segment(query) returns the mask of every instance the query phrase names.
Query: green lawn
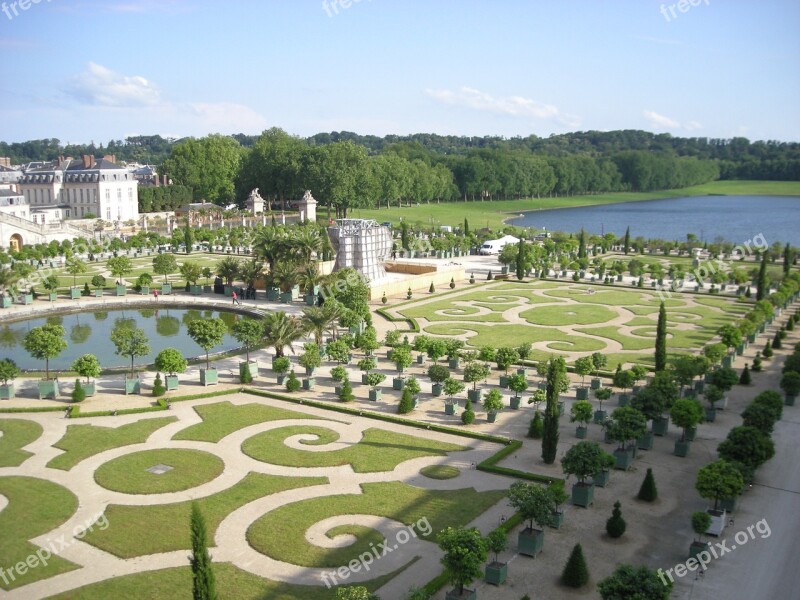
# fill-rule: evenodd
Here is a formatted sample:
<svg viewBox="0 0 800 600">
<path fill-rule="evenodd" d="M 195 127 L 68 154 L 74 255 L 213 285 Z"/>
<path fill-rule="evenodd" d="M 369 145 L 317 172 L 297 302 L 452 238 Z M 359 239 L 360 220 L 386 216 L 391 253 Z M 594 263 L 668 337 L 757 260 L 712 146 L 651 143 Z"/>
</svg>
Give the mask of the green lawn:
<svg viewBox="0 0 800 600">
<path fill-rule="evenodd" d="M 139 573 L 110 579 L 48 598 L 48 600 L 99 600 L 120 599 L 155 600 L 192 600 L 192 582 L 191 569 L 187 566 Z M 336 596 L 336 587 L 328 588 L 322 586 L 305 586 L 277 582 L 262 578 L 240 569 L 229 563 L 215 563 L 213 567 L 218 595 L 221 600 L 334 600 Z M 376 578 L 362 584 L 371 591 L 375 591 L 404 570 L 408 565 L 385 576 Z"/>
<path fill-rule="evenodd" d="M 618 317 L 616 312 L 602 306 L 562 305 L 555 306 L 548 306 L 536 307 L 520 313 L 520 317 L 534 325 L 557 326 L 582 325 L 601 323 L 605 323 Z"/>
<path fill-rule="evenodd" d="M 426 518 L 433 533 L 425 539 L 435 539 L 436 534 L 446 527 L 466 524 L 495 504 L 505 495 L 505 491 L 490 491 L 478 493 L 473 488 L 441 491 L 420 489 L 398 482 L 362 484 L 363 494 L 330 496 L 292 503 L 266 514 L 252 524 L 247 534 L 248 541 L 253 548 L 272 558 L 298 565 L 314 567 L 336 567 L 347 563 L 354 557 L 369 550 L 369 542 L 381 541 L 377 532 L 364 536 L 366 528 L 355 525 L 336 528 L 335 533 L 353 533 L 359 537 L 355 543 L 344 548 L 323 548 L 310 544 L 305 537 L 306 530 L 316 522 L 338 515 L 367 514 L 386 517 L 410 525 Z"/>
<path fill-rule="evenodd" d="M 190 548 L 190 533 L 189 529 L 191 502 L 176 503 L 147 506 L 123 505 L 110 505 L 104 513 L 109 525 L 105 530 L 93 529 L 85 536 L 84 541 L 121 558 L 127 558 Z M 217 529 L 221 521 L 236 509 L 259 498 L 287 490 L 328 483 L 328 479 L 323 477 L 284 477 L 250 472 L 238 483 L 226 490 L 197 500 L 206 522 L 209 539 L 213 541 Z"/>
<path fill-rule="evenodd" d="M 431 479 L 442 480 L 451 479 L 459 476 L 461 472 L 457 468 L 447 465 L 430 465 L 421 469 L 420 472 L 422 475 Z"/>
<path fill-rule="evenodd" d="M 353 209 L 350 217 L 375 219 L 379 222 L 389 221 L 398 226 L 401 219 L 411 224 L 430 227 L 432 222 L 441 225 L 462 225 L 465 216 L 473 229 L 486 226 L 496 229 L 501 227 L 503 219 L 511 218 L 524 211 L 576 207 L 690 196 L 715 195 L 800 195 L 800 182 L 740 181 L 715 181 L 707 184 L 676 190 L 642 193 L 631 192 L 555 198 L 534 198 L 517 200 L 482 202 L 454 202 L 385 209 Z"/>
<path fill-rule="evenodd" d="M 490 326 L 490 325 L 460 323 L 456 324 L 435 324 L 425 327 L 425 333 L 447 336 L 456 336 L 468 331 L 474 331 L 477 335 L 469 338 L 468 343 L 472 348 L 478 348 L 488 344 L 497 348 L 510 345 L 515 346 L 526 343 L 549 342 L 548 347 L 554 350 L 560 350 L 568 352 L 588 352 L 601 351 L 606 347 L 603 342 L 588 338 L 571 335 L 567 332 L 551 328 L 546 328 L 534 326 L 524 326 L 507 324 Z M 549 358 L 549 354 L 535 349 L 533 360 L 541 360 Z"/>
<path fill-rule="evenodd" d="M 297 450 L 286 446 L 283 442 L 286 438 L 300 434 L 313 434 L 321 437 L 314 441 L 318 444 L 330 443 L 338 439 L 337 433 L 323 427 L 309 426 L 289 426 L 263 432 L 248 439 L 242 445 L 243 452 L 254 459 L 273 464 L 295 467 L 323 467 L 350 464 L 355 472 L 370 472 L 391 471 L 399 464 L 410 459 L 427 456 L 443 456 L 448 452 L 467 450 L 467 447 L 379 429 L 367 429 L 358 443 L 343 449 L 334 450 L 327 452 Z"/>
<path fill-rule="evenodd" d="M 222 473 L 224 466 L 223 460 L 214 455 L 203 451 L 186 449 L 156 449 L 140 451 L 121 456 L 103 464 L 95 472 L 95 480 L 100 486 L 113 491 L 130 494 L 156 494 L 181 491 L 197 486 L 212 480 Z M 162 463 L 174 468 L 170 471 L 160 474 L 149 473 L 146 469 Z"/>
<path fill-rule="evenodd" d="M 7 498 L 8 504 L 0 513 L 0 566 L 10 571 L 12 567 L 36 554 L 40 548 L 28 541 L 61 525 L 74 514 L 78 506 L 78 500 L 70 491 L 56 484 L 40 479 L 29 477 L 7 476 L 0 478 L 0 493 Z M 30 568 L 23 575 L 14 569 L 13 578 L 7 574 L 8 584 L 0 577 L 0 588 L 8 590 L 78 568 L 78 566 L 56 555 L 48 557 L 43 553 L 39 555 L 47 561 L 47 565 L 37 562 L 36 568 Z"/>
<path fill-rule="evenodd" d="M 0 455 L 0 467 L 15 467 L 20 465 L 33 454 L 21 449 L 39 438 L 44 430 L 37 422 L 20 419 L 0 419 Z"/>
<path fill-rule="evenodd" d="M 145 419 L 115 428 L 90 425 L 69 425 L 64 436 L 53 446 L 66 452 L 50 460 L 46 467 L 69 470 L 84 459 L 110 449 L 145 442 L 152 433 L 169 423 L 176 421 L 177 417 L 163 417 L 152 419 Z"/>
<path fill-rule="evenodd" d="M 258 423 L 288 419 L 314 419 L 312 415 L 256 403 L 241 405 L 234 405 L 228 401 L 212 404 L 195 406 L 195 410 L 204 422 L 186 428 L 175 434 L 172 439 L 177 440 L 190 440 L 216 443 L 226 436 L 238 430 Z"/>
</svg>

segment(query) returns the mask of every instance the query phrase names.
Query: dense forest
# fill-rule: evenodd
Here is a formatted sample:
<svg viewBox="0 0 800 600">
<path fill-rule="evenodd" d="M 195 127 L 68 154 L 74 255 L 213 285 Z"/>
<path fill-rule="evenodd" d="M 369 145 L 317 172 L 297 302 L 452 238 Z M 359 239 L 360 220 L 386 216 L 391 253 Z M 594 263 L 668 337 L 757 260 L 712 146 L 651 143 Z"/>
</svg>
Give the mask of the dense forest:
<svg viewBox="0 0 800 600">
<path fill-rule="evenodd" d="M 541 138 L 534 135 L 522 138 L 445 136 L 431 134 L 364 136 L 348 132 L 321 133 L 307 138 L 293 137 L 274 127 L 258 136 L 235 135 L 176 140 L 155 135 L 130 137 L 103 145 L 62 145 L 56 138 L 8 144 L 0 141 L 0 156 L 9 156 L 14 164 L 53 159 L 59 155 L 115 154 L 118 161 L 154 164 L 178 184 L 191 188 L 191 197 L 223 204 L 242 203 L 251 189 L 258 187 L 264 197 L 277 202 L 296 199 L 307 187 L 325 203 L 329 202 L 341 217 L 351 207 L 368 207 L 380 204 L 462 199 L 510 199 L 535 196 L 574 195 L 621 191 L 646 191 L 680 188 L 719 179 L 800 180 L 800 143 L 740 139 L 683 138 L 634 130 L 577 132 Z M 145 206 L 172 205 L 173 201 L 145 197 Z"/>
</svg>

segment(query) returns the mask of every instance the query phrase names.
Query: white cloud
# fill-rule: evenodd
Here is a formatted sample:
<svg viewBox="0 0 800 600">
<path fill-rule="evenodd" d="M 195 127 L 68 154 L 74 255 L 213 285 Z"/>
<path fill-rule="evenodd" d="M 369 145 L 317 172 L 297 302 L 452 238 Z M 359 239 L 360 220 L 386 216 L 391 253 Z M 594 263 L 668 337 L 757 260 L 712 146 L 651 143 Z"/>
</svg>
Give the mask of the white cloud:
<svg viewBox="0 0 800 600">
<path fill-rule="evenodd" d="M 577 116 L 561 113 L 557 107 L 520 96 L 496 97 L 476 89 L 468 87 L 462 87 L 456 91 L 444 89 L 426 89 L 425 94 L 446 105 L 466 107 L 475 110 L 516 117 L 532 118 L 548 120 L 554 120 L 575 128 L 581 121 Z"/>
<path fill-rule="evenodd" d="M 702 128 L 702 125 L 698 122 L 693 120 L 683 124 L 677 120 L 650 110 L 644 110 L 643 114 L 646 120 L 654 127 L 660 129 L 695 131 Z"/>
<path fill-rule="evenodd" d="M 65 87 L 65 92 L 83 104 L 113 107 L 151 106 L 157 104 L 160 99 L 160 93 L 154 84 L 143 77 L 137 75 L 131 76 L 123 75 L 91 61 L 84 72 L 71 79 Z"/>
</svg>

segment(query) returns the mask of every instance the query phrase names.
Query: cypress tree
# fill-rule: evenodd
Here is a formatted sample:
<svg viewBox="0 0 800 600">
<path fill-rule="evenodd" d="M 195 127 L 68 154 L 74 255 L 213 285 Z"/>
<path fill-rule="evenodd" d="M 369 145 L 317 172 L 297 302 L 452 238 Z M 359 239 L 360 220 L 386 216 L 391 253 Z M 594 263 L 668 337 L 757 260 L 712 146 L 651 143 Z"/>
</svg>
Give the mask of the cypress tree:
<svg viewBox="0 0 800 600">
<path fill-rule="evenodd" d="M 184 233 L 185 253 L 190 254 L 192 250 L 192 246 L 194 241 L 194 234 L 192 228 L 187 218 L 187 221 L 184 229 Z"/>
<path fill-rule="evenodd" d="M 615 501 L 611 517 L 607 520 L 606 527 L 607 534 L 612 538 L 619 538 L 626 532 L 626 523 L 621 514 L 621 505 L 619 501 Z"/>
<path fill-rule="evenodd" d="M 551 464 L 555 461 L 559 436 L 559 417 L 558 402 L 564 379 L 566 378 L 566 366 L 563 358 L 554 358 L 549 360 L 546 384 L 546 405 L 544 419 L 542 439 L 542 459 L 547 464 Z"/>
<path fill-rule="evenodd" d="M 586 242 L 586 238 L 584 229 L 582 227 L 579 237 L 578 259 L 587 257 Z"/>
<path fill-rule="evenodd" d="M 661 302 L 659 312 L 655 344 L 655 371 L 658 372 L 665 370 L 667 366 L 667 352 L 666 348 L 667 334 L 667 317 L 664 302 Z"/>
<path fill-rule="evenodd" d="M 751 385 L 751 379 L 750 370 L 748 364 L 746 364 L 741 374 L 739 381 L 739 385 Z"/>
<path fill-rule="evenodd" d="M 789 275 L 791 268 L 791 247 L 789 243 L 787 243 L 784 248 L 783 265 L 783 271 L 785 275 Z"/>
<path fill-rule="evenodd" d="M 463 231 L 465 237 L 469 236 L 470 232 L 467 218 L 465 216 L 464 220 Z"/>
<path fill-rule="evenodd" d="M 562 573 L 561 580 L 563 585 L 574 588 L 579 588 L 585 585 L 589 579 L 589 574 L 585 559 L 580 544 L 576 544 L 573 549 Z"/>
<path fill-rule="evenodd" d="M 404 388 L 402 394 L 400 402 L 398 406 L 398 414 L 405 414 L 409 413 L 413 410 L 414 406 L 413 396 L 410 389 Z"/>
<path fill-rule="evenodd" d="M 657 489 L 651 467 L 648 469 L 645 478 L 642 483 L 637 496 L 637 499 L 648 502 L 653 502 L 657 497 Z"/>
<path fill-rule="evenodd" d="M 629 253 L 630 241 L 630 228 L 629 225 L 626 229 L 626 231 L 624 239 L 624 252 L 626 255 Z"/>
<path fill-rule="evenodd" d="M 767 290 L 767 277 L 766 273 L 768 256 L 768 251 L 764 251 L 760 265 L 757 280 L 756 300 L 759 301 L 765 299 Z"/>
<path fill-rule="evenodd" d="M 193 584 L 193 600 L 217 600 L 218 598 L 215 588 L 215 580 L 212 568 L 211 558 L 207 549 L 207 533 L 204 519 L 196 502 L 192 502 L 190 519 L 192 554 L 190 560 Z"/>
<path fill-rule="evenodd" d="M 518 245 L 518 250 L 516 260 L 516 275 L 517 279 L 521 281 L 524 276 L 524 240 L 520 238 Z"/>
</svg>

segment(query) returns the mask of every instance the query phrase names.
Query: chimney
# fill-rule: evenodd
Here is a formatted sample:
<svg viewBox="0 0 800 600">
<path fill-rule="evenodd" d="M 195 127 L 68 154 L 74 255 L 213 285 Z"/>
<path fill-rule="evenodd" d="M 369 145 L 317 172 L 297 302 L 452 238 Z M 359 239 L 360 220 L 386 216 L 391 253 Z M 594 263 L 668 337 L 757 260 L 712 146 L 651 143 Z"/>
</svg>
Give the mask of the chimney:
<svg viewBox="0 0 800 600">
<path fill-rule="evenodd" d="M 116 164 L 116 158 L 115 154 L 110 154 L 112 155 L 105 155 L 103 158 L 103 160 Z"/>
<path fill-rule="evenodd" d="M 90 155 L 83 155 L 82 160 L 83 158 L 83 167 L 86 169 L 92 168 L 94 165 L 94 157 Z"/>
<path fill-rule="evenodd" d="M 152 177 L 152 180 L 155 186 L 155 187 L 159 187 L 159 177 L 157 173 L 154 173 Z"/>
<path fill-rule="evenodd" d="M 162 180 L 162 185 L 164 186 L 168 186 L 168 179 L 166 174 L 164 174 Z"/>
<path fill-rule="evenodd" d="M 11 166 L 10 161 L 10 157 L 0 157 L 0 166 L 9 167 Z"/>
</svg>

